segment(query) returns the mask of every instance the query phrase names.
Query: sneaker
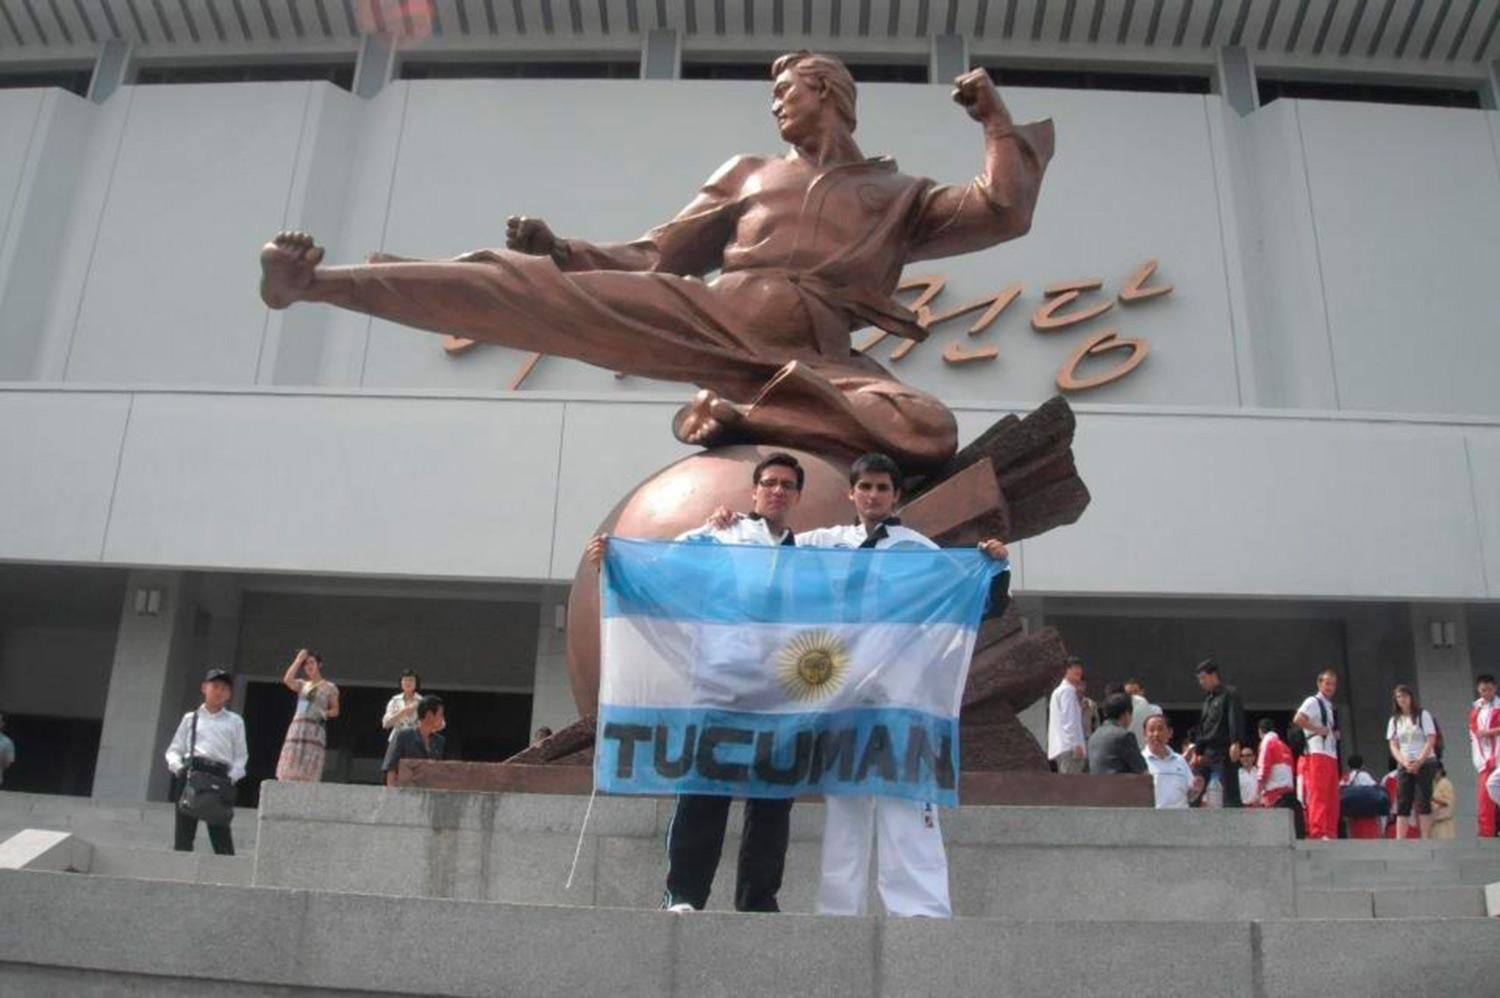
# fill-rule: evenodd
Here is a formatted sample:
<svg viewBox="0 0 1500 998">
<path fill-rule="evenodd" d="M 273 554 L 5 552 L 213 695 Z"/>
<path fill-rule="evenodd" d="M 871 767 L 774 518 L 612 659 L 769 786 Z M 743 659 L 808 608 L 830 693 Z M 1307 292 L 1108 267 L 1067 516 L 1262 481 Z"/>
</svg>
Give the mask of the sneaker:
<svg viewBox="0 0 1500 998">
<path fill-rule="evenodd" d="M 698 910 L 690 903 L 682 902 L 668 906 L 665 910 L 674 913 L 684 913 L 695 912 Z"/>
</svg>

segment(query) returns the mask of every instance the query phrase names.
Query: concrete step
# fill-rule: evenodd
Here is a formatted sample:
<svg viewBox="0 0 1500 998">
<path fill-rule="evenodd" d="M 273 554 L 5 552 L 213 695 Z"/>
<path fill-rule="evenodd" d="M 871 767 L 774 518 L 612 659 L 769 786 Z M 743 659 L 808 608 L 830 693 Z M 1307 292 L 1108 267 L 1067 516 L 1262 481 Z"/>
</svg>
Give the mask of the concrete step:
<svg viewBox="0 0 1500 998">
<path fill-rule="evenodd" d="M 219 856 L 203 851 L 188 853 L 138 847 L 112 845 L 94 847 L 90 874 L 138 879 L 246 886 L 251 883 L 254 865 L 254 855 Z M 202 850 L 206 846 L 200 842 L 198 848 Z"/>
<path fill-rule="evenodd" d="M 1401 918 L 1418 916 L 1435 917 L 1483 917 L 1487 914 L 1484 887 L 1464 885 L 1438 887 L 1360 889 L 1342 888 L 1298 889 L 1296 896 L 1296 917 L 1301 918 Z"/>
<path fill-rule="evenodd" d="M 271 782 L 263 785 L 255 885 L 508 902 L 650 908 L 658 906 L 665 878 L 665 838 L 674 803 L 646 798 L 597 798 L 585 830 L 586 798 L 522 794 L 489 794 Z M 1073 919 L 1229 919 L 1291 916 L 1294 910 L 1290 825 L 1286 813 L 1161 812 L 1150 809 L 967 807 L 942 813 L 954 909 L 965 916 Z M 813 911 L 820 867 L 823 807 L 799 802 L 792 810 L 791 839 L 780 903 L 786 912 Z M 709 908 L 725 909 L 731 899 L 741 817 L 735 806 Z M 329 863 L 328 856 L 366 857 L 366 862 Z M 580 861 L 571 887 L 566 885 L 576 850 Z"/>
<path fill-rule="evenodd" d="M 88 798 L 52 795 L 0 792 L 0 839 L 27 828 L 69 831 L 96 845 L 111 844 L 170 848 L 173 839 L 174 805 L 166 802 L 126 803 L 98 801 Z M 237 849 L 253 850 L 257 823 L 255 809 L 237 809 L 234 826 Z"/>
<path fill-rule="evenodd" d="M 1402 994 L 1391 982 L 1420 981 L 1422 994 L 1471 995 L 1490 993 L 1491 956 L 1500 944 L 1500 920 L 1477 918 L 1282 919 L 1222 922 L 1121 919 L 1089 922 L 1028 919 L 901 919 L 665 912 L 394 897 L 274 888 L 209 886 L 24 871 L 0 871 L 0 896 L 23 917 L 0 920 L 0 993 L 51 994 L 107 993 L 250 994 L 288 989 L 299 995 L 372 994 L 567 996 L 755 995 L 883 996 L 1079 996 L 1097 994 L 1102 974 L 1114 992 L 1171 998 L 1206 995 L 1251 998 L 1298 994 L 1315 978 L 1320 995 Z"/>
</svg>

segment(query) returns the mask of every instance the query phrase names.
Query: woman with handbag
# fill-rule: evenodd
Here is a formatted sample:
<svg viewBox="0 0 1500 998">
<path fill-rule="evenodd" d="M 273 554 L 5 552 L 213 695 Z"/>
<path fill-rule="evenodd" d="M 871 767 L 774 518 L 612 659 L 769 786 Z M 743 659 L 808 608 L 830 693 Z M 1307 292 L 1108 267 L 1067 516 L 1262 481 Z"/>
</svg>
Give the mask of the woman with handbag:
<svg viewBox="0 0 1500 998">
<path fill-rule="evenodd" d="M 1396 839 L 1405 838 L 1411 814 L 1415 811 L 1420 838 L 1431 838 L 1433 785 L 1439 765 L 1436 756 L 1437 728 L 1430 713 L 1421 708 L 1413 689 L 1405 684 L 1398 684 L 1392 693 L 1392 715 L 1387 727 L 1387 737 L 1391 752 L 1398 764 L 1397 773 L 1398 800 L 1396 811 Z"/>
<path fill-rule="evenodd" d="M 297 695 L 296 711 L 288 729 L 276 769 L 276 779 L 286 781 L 316 782 L 321 780 L 326 750 L 326 721 L 339 715 L 339 690 L 321 675 L 321 657 L 307 649 L 300 649 L 283 678 L 284 685 Z"/>
<path fill-rule="evenodd" d="M 176 812 L 174 850 L 192 851 L 199 821 L 206 823 L 213 852 L 222 855 L 234 855 L 232 831 L 234 784 L 245 775 L 248 753 L 243 718 L 226 708 L 233 693 L 231 674 L 221 669 L 209 669 L 201 685 L 203 704 L 184 715 L 165 754 L 169 770 L 185 781 Z"/>
</svg>

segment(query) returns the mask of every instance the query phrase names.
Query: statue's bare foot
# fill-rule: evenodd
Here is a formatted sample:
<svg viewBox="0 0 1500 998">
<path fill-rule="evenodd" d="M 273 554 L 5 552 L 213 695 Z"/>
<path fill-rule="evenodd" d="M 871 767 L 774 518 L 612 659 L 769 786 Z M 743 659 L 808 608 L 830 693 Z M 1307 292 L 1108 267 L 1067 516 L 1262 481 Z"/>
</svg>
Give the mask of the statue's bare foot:
<svg viewBox="0 0 1500 998">
<path fill-rule="evenodd" d="M 673 421 L 673 432 L 677 439 L 686 444 L 709 447 L 736 442 L 740 436 L 739 431 L 745 417 L 741 410 L 712 391 L 705 389 L 699 391 L 691 402 L 678 411 Z"/>
<path fill-rule="evenodd" d="M 325 249 L 315 244 L 311 236 L 304 232 L 287 231 L 279 234 L 262 249 L 260 258 L 263 271 L 260 291 L 263 301 L 272 309 L 283 309 L 305 297 L 306 290 L 312 283 L 316 267 L 323 259 Z"/>
</svg>

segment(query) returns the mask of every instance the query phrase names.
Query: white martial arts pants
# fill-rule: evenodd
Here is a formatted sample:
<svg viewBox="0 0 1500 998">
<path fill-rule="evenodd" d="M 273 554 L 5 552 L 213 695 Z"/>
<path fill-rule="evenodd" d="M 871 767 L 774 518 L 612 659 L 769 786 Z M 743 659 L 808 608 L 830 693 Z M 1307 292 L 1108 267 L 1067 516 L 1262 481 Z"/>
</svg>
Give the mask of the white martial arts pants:
<svg viewBox="0 0 1500 998">
<path fill-rule="evenodd" d="M 827 797 L 820 886 L 817 904 L 819 914 L 860 915 L 866 914 L 868 874 L 872 843 L 878 848 L 878 887 L 885 909 L 893 916 L 951 917 L 947 863 L 936 806 L 908 800 L 865 796 Z"/>
</svg>

